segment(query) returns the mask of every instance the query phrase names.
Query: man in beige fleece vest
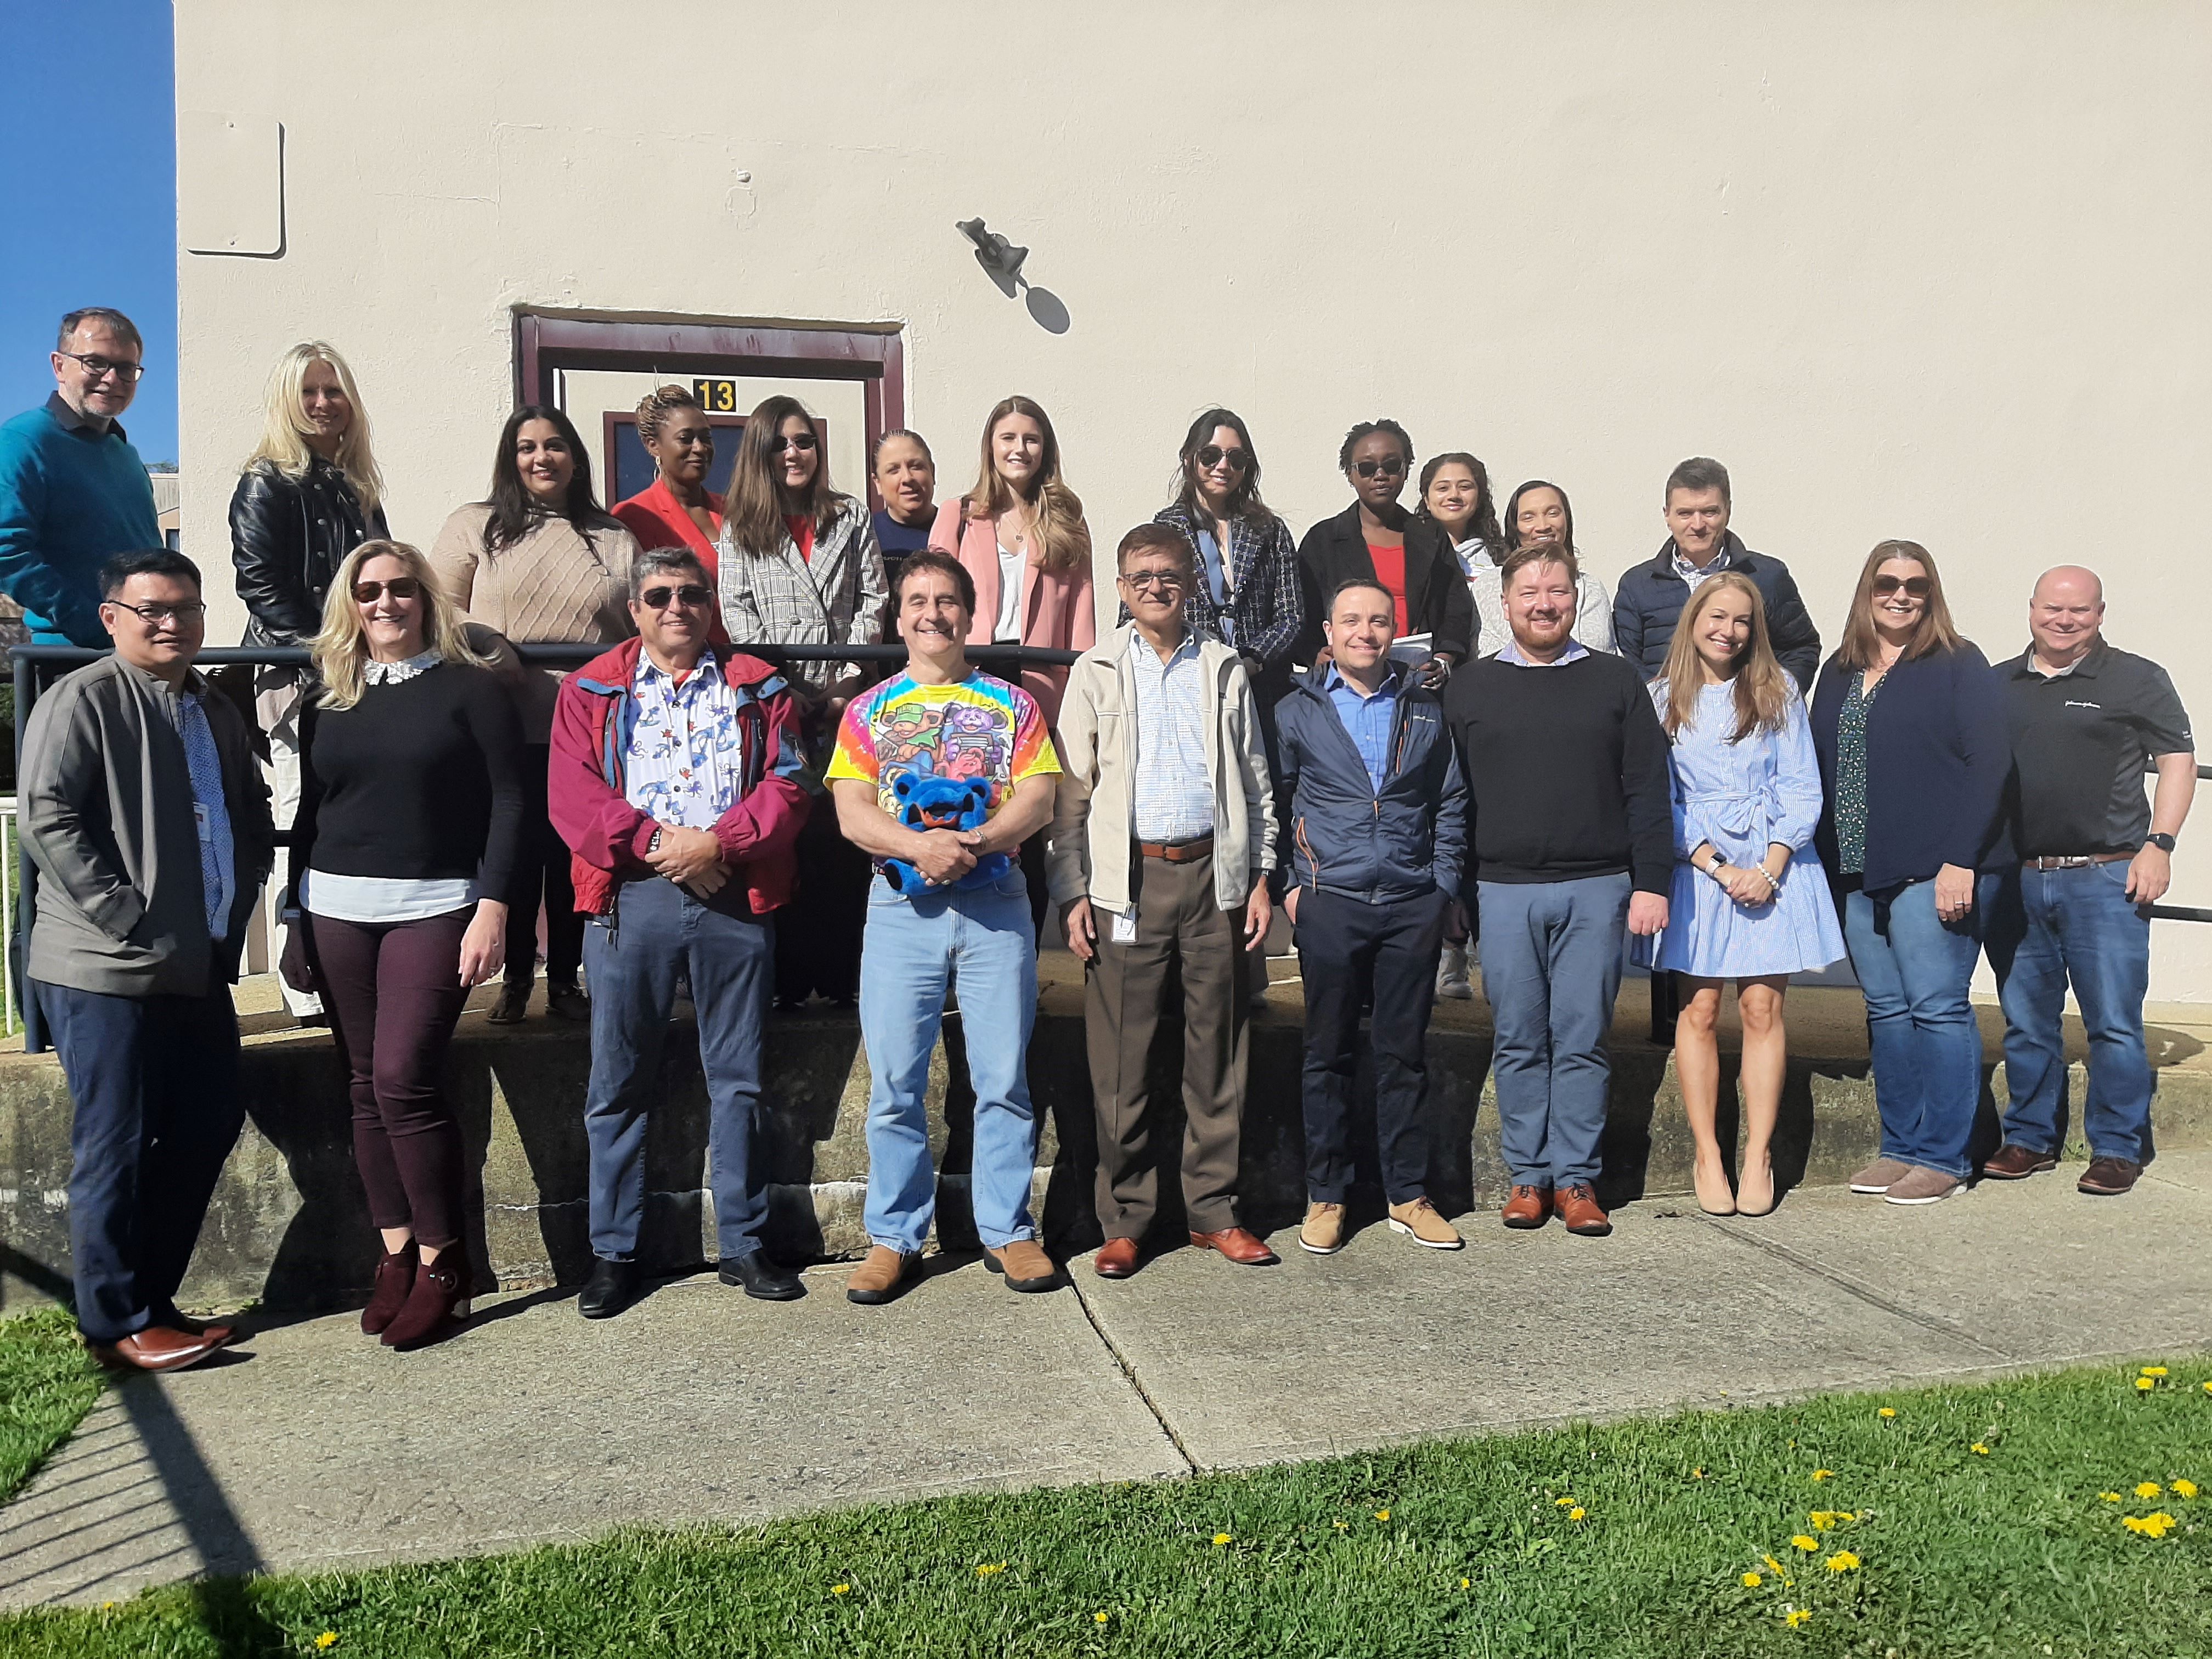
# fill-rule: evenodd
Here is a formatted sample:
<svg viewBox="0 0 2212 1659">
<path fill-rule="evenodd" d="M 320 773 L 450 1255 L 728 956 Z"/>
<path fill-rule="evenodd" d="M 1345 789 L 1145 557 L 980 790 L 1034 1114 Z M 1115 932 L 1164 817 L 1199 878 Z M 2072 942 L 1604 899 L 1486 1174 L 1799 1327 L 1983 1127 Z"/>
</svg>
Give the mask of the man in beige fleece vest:
<svg viewBox="0 0 2212 1659">
<path fill-rule="evenodd" d="M 1171 967 L 1180 965 L 1185 1028 L 1182 1191 L 1190 1241 L 1243 1265 L 1273 1265 L 1277 1256 L 1237 1218 L 1236 1188 L 1247 1059 L 1248 983 L 1272 917 L 1266 878 L 1274 862 L 1275 823 L 1259 718 L 1244 665 L 1234 649 L 1196 636 L 1185 623 L 1184 599 L 1195 578 L 1193 548 L 1176 527 L 1153 523 L 1131 531 L 1118 548 L 1119 592 L 1133 620 L 1086 653 L 1073 667 L 1059 722 L 1062 759 L 1048 867 L 1071 951 L 1086 964 L 1086 1027 L 1100 1145 L 1096 1200 L 1106 1241 L 1093 1266 L 1101 1277 L 1125 1278 L 1137 1271 L 1157 1210 L 1157 1169 L 1146 1152 L 1152 1127 L 1146 1064 Z"/>
</svg>

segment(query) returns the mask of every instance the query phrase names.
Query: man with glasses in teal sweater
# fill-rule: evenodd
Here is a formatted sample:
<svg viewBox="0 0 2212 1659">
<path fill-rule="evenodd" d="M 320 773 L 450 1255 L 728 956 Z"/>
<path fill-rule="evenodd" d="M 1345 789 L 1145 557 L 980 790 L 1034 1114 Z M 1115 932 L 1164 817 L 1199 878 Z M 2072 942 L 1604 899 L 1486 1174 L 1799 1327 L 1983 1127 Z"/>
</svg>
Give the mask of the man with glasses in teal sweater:
<svg viewBox="0 0 2212 1659">
<path fill-rule="evenodd" d="M 100 619 L 101 567 L 115 553 L 161 545 L 157 511 L 144 465 L 116 418 L 130 405 L 143 371 L 143 344 L 137 327 L 120 311 L 93 307 L 64 317 L 52 363 L 58 386 L 45 404 L 0 424 L 0 587 L 21 606 L 33 642 L 104 647 L 110 642 Z"/>
</svg>

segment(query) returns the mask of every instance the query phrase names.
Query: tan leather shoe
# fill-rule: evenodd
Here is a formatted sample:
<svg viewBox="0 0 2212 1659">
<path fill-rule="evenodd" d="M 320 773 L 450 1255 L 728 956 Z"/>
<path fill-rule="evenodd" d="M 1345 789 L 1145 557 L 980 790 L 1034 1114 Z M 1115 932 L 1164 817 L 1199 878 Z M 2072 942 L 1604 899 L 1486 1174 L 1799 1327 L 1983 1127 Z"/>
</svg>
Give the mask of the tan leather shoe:
<svg viewBox="0 0 2212 1659">
<path fill-rule="evenodd" d="M 920 1255 L 907 1254 L 878 1243 L 848 1279 L 847 1292 L 848 1301 L 863 1305 L 877 1305 L 891 1302 L 901 1293 L 919 1264 Z"/>
<path fill-rule="evenodd" d="M 220 1345 L 200 1334 L 165 1328 L 150 1326 L 112 1345 L 89 1345 L 94 1355 L 104 1366 L 157 1373 L 184 1369 L 204 1361 L 218 1351 Z"/>
<path fill-rule="evenodd" d="M 1211 1232 L 1191 1231 L 1188 1237 L 1193 1247 L 1216 1250 L 1230 1261 L 1241 1265 L 1261 1266 L 1278 1264 L 1279 1259 L 1269 1247 L 1249 1230 L 1237 1226 Z"/>
<path fill-rule="evenodd" d="M 1099 1277 L 1110 1279 L 1127 1279 L 1135 1273 L 1140 1265 L 1140 1249 L 1137 1240 L 1131 1238 L 1114 1238 L 1107 1241 L 1094 1258 L 1094 1272 Z"/>
<path fill-rule="evenodd" d="M 1462 1248 L 1465 1241 L 1435 1209 L 1430 1200 L 1424 1196 L 1401 1205 L 1389 1206 L 1388 1224 L 1391 1231 L 1412 1237 L 1418 1244 L 1434 1249 L 1454 1250 Z"/>
<path fill-rule="evenodd" d="M 1506 1227 L 1519 1230 L 1541 1229 L 1552 1213 L 1552 1194 L 1547 1188 L 1529 1184 L 1517 1184 L 1513 1187 L 1508 1200 L 1501 1210 L 1501 1220 Z"/>
<path fill-rule="evenodd" d="M 1747 1157 L 1738 1179 L 1735 1202 L 1737 1213 L 1753 1218 L 1771 1213 L 1778 1201 L 1771 1154 L 1754 1158 Z"/>
<path fill-rule="evenodd" d="M 1344 1247 L 1346 1210 L 1342 1203 L 1311 1202 L 1299 1231 L 1299 1242 L 1302 1248 L 1310 1253 L 1326 1255 L 1337 1253 Z"/>
<path fill-rule="evenodd" d="M 985 1265 L 989 1271 L 1002 1275 L 1009 1290 L 1030 1294 L 1051 1290 L 1059 1281 L 1059 1270 L 1049 1256 L 1034 1239 L 1012 1241 L 1000 1249 L 985 1246 Z"/>
<path fill-rule="evenodd" d="M 1609 1217 L 1598 1203 L 1593 1189 L 1585 1183 L 1575 1182 L 1556 1188 L 1553 1201 L 1568 1231 L 1584 1237 L 1606 1237 L 1613 1231 Z"/>
</svg>

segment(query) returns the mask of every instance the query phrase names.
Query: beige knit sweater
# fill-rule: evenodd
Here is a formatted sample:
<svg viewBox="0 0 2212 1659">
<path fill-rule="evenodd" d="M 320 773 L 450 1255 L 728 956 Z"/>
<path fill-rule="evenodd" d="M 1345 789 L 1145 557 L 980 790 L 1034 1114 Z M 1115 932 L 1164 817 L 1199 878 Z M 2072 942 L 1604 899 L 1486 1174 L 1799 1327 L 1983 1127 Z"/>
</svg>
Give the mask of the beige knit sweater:
<svg viewBox="0 0 2212 1659">
<path fill-rule="evenodd" d="M 487 502 L 465 505 L 450 515 L 429 551 L 430 563 L 452 600 L 472 620 L 517 641 L 613 642 L 635 632 L 627 608 L 629 571 L 640 547 L 630 532 L 613 522 L 592 530 L 588 539 L 563 518 L 544 517 L 520 542 L 491 555 L 484 551 L 483 532 L 491 511 Z M 532 674 L 517 699 L 526 742 L 547 744 L 561 673 Z"/>
</svg>

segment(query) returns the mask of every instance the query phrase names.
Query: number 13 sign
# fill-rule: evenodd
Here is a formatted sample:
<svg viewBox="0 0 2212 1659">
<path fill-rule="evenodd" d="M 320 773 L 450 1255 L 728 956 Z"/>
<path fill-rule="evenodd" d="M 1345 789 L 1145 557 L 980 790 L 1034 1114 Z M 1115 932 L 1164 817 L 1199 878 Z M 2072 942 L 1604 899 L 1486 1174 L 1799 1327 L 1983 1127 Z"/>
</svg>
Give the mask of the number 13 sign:
<svg viewBox="0 0 2212 1659">
<path fill-rule="evenodd" d="M 692 389 L 703 410 L 708 413 L 734 414 L 740 412 L 738 399 L 738 381 L 732 377 L 702 377 L 693 380 Z"/>
</svg>

